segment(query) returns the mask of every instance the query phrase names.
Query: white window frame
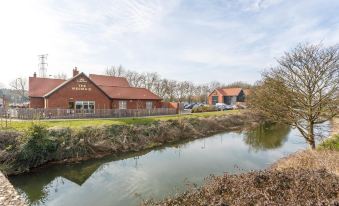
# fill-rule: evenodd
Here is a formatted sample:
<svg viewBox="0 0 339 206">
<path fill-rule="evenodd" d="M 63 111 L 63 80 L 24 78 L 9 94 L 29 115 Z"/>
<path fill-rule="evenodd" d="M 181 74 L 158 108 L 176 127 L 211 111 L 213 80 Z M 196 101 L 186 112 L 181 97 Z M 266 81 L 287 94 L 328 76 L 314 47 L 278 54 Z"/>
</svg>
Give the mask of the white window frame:
<svg viewBox="0 0 339 206">
<path fill-rule="evenodd" d="M 94 113 L 95 111 L 95 101 L 75 101 L 75 103 L 74 107 L 77 112 L 79 111 L 83 112 L 81 111 L 85 111 L 85 113 Z M 90 109 L 90 105 L 93 105 L 93 109 Z M 78 110 L 77 105 L 80 105 L 81 106 Z M 87 109 L 84 109 L 85 105 L 87 105 Z"/>
<path fill-rule="evenodd" d="M 151 101 L 146 101 L 146 109 L 150 109 L 149 110 L 153 108 L 153 102 Z"/>
<path fill-rule="evenodd" d="M 119 100 L 119 109 L 127 109 L 127 101 L 125 100 Z"/>
</svg>

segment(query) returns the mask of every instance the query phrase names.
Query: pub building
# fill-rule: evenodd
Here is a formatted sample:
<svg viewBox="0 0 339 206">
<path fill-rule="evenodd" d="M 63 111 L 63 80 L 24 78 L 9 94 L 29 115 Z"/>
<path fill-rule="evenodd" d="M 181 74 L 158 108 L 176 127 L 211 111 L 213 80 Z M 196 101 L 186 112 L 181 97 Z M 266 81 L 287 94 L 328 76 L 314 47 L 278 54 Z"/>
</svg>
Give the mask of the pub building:
<svg viewBox="0 0 339 206">
<path fill-rule="evenodd" d="M 33 77 L 29 77 L 29 92 L 30 108 L 61 109 L 70 109 L 95 111 L 93 109 L 145 109 L 160 108 L 162 105 L 160 97 L 145 88 L 131 87 L 126 78 L 92 74 L 88 76 L 81 72 L 81 74 L 76 67 L 73 71 L 73 77 L 67 80 L 59 79 L 37 77 L 36 73 L 34 73 Z"/>
</svg>

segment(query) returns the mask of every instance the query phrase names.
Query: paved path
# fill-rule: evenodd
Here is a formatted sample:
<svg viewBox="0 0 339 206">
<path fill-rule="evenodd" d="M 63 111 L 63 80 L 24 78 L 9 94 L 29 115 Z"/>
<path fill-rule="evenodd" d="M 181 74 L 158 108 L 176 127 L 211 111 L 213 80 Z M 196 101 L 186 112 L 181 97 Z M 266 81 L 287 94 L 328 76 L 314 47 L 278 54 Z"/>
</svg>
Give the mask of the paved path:
<svg viewBox="0 0 339 206">
<path fill-rule="evenodd" d="M 3 206 L 25 206 L 27 205 L 24 200 L 20 197 L 12 185 L 4 175 L 0 172 L 0 205 Z"/>
</svg>

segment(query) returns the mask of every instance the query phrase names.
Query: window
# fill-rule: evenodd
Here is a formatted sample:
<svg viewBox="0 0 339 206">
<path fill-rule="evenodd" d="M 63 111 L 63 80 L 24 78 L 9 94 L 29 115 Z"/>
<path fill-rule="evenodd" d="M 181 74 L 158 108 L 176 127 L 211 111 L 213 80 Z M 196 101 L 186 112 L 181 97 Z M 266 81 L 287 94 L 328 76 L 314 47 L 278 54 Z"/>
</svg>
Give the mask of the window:
<svg viewBox="0 0 339 206">
<path fill-rule="evenodd" d="M 119 109 L 127 109 L 127 101 L 119 101 Z"/>
<path fill-rule="evenodd" d="M 218 96 L 212 96 L 212 105 L 216 105 L 214 104 L 218 103 Z"/>
<path fill-rule="evenodd" d="M 77 112 L 94 113 L 95 106 L 95 102 L 93 101 L 76 101 L 75 104 L 75 108 L 77 111 Z"/>
<path fill-rule="evenodd" d="M 146 109 L 152 109 L 153 106 L 153 102 L 151 101 L 147 101 L 146 104 Z"/>
</svg>

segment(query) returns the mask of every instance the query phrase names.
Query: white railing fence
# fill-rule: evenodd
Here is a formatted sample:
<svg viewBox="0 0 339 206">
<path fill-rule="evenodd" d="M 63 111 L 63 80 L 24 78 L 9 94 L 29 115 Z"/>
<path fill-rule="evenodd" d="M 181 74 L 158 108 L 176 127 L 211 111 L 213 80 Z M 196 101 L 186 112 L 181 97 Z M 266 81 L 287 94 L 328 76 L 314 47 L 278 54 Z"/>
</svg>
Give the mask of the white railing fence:
<svg viewBox="0 0 339 206">
<path fill-rule="evenodd" d="M 30 120 L 39 119 L 69 119 L 92 118 L 113 118 L 134 117 L 158 116 L 161 115 L 173 115 L 177 113 L 177 109 L 169 108 L 140 109 L 106 109 L 84 110 L 60 109 L 37 109 L 19 108 L 15 108 L 17 109 L 0 110 L 0 114 L 4 116 L 7 115 L 11 118 L 20 119 Z"/>
</svg>

